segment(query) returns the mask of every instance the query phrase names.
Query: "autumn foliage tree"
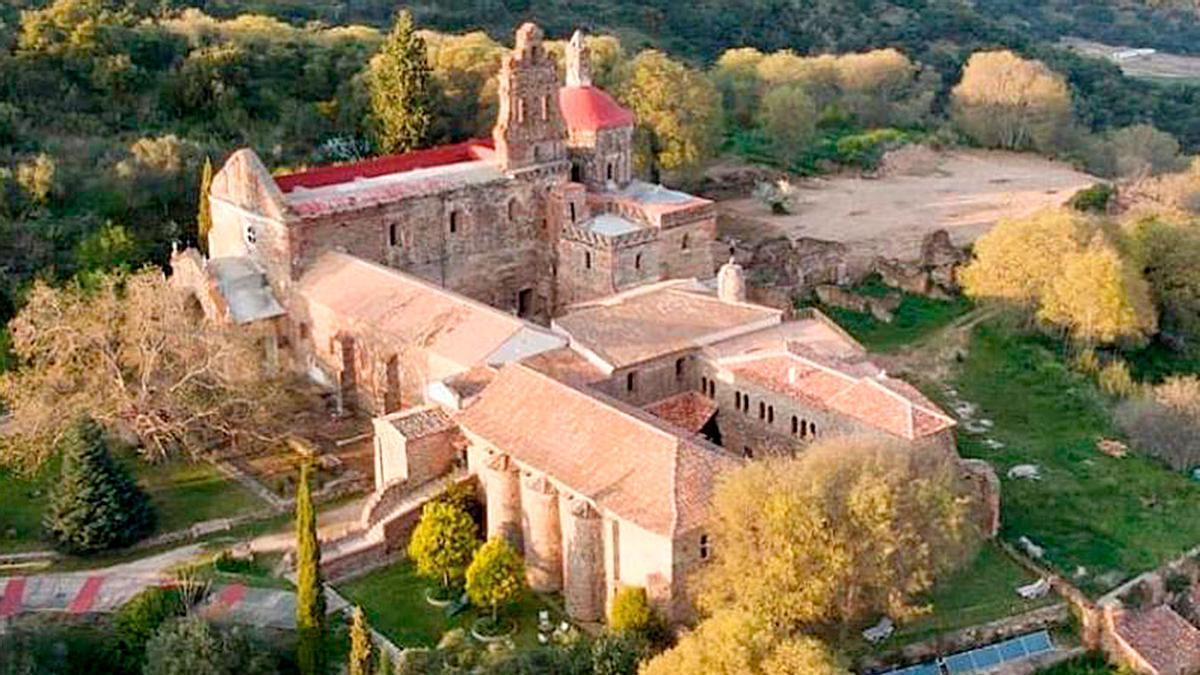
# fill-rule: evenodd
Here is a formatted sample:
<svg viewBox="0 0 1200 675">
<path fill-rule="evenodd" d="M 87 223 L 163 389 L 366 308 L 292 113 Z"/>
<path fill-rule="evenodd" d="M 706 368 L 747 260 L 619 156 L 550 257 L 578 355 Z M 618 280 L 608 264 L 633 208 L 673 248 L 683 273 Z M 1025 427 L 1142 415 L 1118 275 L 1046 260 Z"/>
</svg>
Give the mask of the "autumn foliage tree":
<svg viewBox="0 0 1200 675">
<path fill-rule="evenodd" d="M 478 606 L 490 608 L 493 627 L 498 623 L 499 608 L 517 599 L 525 587 L 525 573 L 523 560 L 518 552 L 502 537 L 494 537 L 477 550 L 470 565 L 466 571 L 466 590 L 471 602 Z"/>
<path fill-rule="evenodd" d="M 1064 78 L 1039 61 L 1024 59 L 1009 50 L 976 53 L 971 56 L 963 70 L 961 82 L 951 91 L 953 115 L 961 129 L 979 144 L 990 147 L 1018 150 L 1035 149 L 1041 151 L 1055 151 L 1071 119 L 1071 95 Z"/>
<path fill-rule="evenodd" d="M 799 626 L 849 623 L 885 614 L 899 620 L 921 611 L 918 599 L 939 577 L 972 559 L 979 537 L 972 515 L 972 501 L 959 481 L 952 456 L 935 453 L 916 453 L 876 438 L 840 437 L 817 442 L 797 458 L 757 462 L 736 470 L 717 485 L 709 528 L 715 557 L 699 578 L 699 606 L 710 614 L 730 609 L 756 615 L 773 628 L 787 631 Z"/>
<path fill-rule="evenodd" d="M 74 282 L 58 289 L 40 281 L 31 288 L 25 306 L 9 325 L 17 368 L 0 376 L 0 397 L 12 412 L 11 435 L 0 440 L 0 460 L 30 469 L 45 460 L 73 420 L 87 414 L 105 426 L 137 436 L 144 454 L 156 458 L 180 449 L 197 452 L 213 444 L 229 440 L 275 442 L 287 431 L 279 411 L 289 399 L 281 381 L 264 368 L 264 352 L 253 331 L 214 325 L 197 316 L 192 297 L 178 290 L 155 268 L 130 274 L 100 273 L 90 277 L 86 287 Z"/>
<path fill-rule="evenodd" d="M 424 506 L 420 520 L 411 537 L 408 548 L 408 555 L 416 565 L 419 573 L 437 578 L 444 591 L 449 591 L 453 585 L 462 581 L 478 544 L 476 538 L 476 525 L 469 514 L 456 503 L 444 501 L 432 501 Z"/>
<path fill-rule="evenodd" d="M 621 101 L 634 112 L 638 121 L 637 161 L 640 167 L 655 178 L 660 171 L 694 171 L 715 154 L 721 135 L 721 115 L 720 96 L 709 80 L 700 73 L 658 51 L 646 50 L 636 56 L 630 65 L 630 75 L 619 93 Z"/>
</svg>

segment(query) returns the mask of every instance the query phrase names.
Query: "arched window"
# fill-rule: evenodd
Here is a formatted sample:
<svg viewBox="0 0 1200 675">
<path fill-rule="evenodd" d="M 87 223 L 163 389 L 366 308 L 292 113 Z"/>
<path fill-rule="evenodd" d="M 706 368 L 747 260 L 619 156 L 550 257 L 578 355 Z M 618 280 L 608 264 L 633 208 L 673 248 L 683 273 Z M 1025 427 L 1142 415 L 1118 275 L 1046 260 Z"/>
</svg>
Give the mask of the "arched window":
<svg viewBox="0 0 1200 675">
<path fill-rule="evenodd" d="M 626 388 L 628 392 L 632 392 L 636 391 L 637 385 L 637 375 L 636 371 L 632 371 L 627 374 L 626 381 Z"/>
<path fill-rule="evenodd" d="M 750 407 L 750 398 L 748 394 L 744 394 L 742 400 L 742 411 L 748 414 Z"/>
<path fill-rule="evenodd" d="M 742 404 L 742 395 L 740 391 L 735 391 L 735 408 L 740 409 Z"/>
<path fill-rule="evenodd" d="M 808 424 L 807 420 L 802 420 L 800 426 L 800 432 L 801 438 L 807 438 L 808 434 Z"/>
<path fill-rule="evenodd" d="M 701 381 L 701 393 L 707 393 L 708 387 L 708 380 L 706 376 L 702 376 Z"/>
<path fill-rule="evenodd" d="M 685 250 L 689 249 L 690 243 L 689 239 L 689 235 L 685 233 L 682 237 L 681 244 L 681 250 Z"/>
<path fill-rule="evenodd" d="M 513 198 L 509 200 L 507 207 L 507 213 L 508 221 L 511 223 L 515 222 L 517 217 L 517 200 Z"/>
<path fill-rule="evenodd" d="M 638 253 L 635 257 L 635 269 L 640 270 L 642 266 L 642 253 Z"/>
<path fill-rule="evenodd" d="M 707 534 L 702 534 L 700 537 L 699 553 L 701 559 L 707 559 L 709 555 L 709 538 Z"/>
<path fill-rule="evenodd" d="M 797 416 L 793 415 L 791 418 L 791 434 L 797 434 L 799 430 L 799 421 Z"/>
<path fill-rule="evenodd" d="M 388 236 L 389 246 L 394 247 L 399 246 L 401 242 L 399 226 L 396 222 L 389 225 Z"/>
<path fill-rule="evenodd" d="M 759 403 L 759 419 L 766 419 L 766 406 L 765 402 L 761 401 Z"/>
<path fill-rule="evenodd" d="M 715 380 L 710 380 L 708 386 L 708 391 L 709 397 L 715 399 Z"/>
<path fill-rule="evenodd" d="M 590 251 L 585 251 L 585 269 L 592 269 L 592 255 Z"/>
<path fill-rule="evenodd" d="M 809 433 L 814 439 L 818 433 L 817 429 L 817 425 L 814 423 L 810 423 L 809 429 Z"/>
<path fill-rule="evenodd" d="M 458 210 L 452 210 L 449 215 L 449 230 L 451 234 L 457 233 L 459 225 L 460 216 Z"/>
<path fill-rule="evenodd" d="M 753 450 L 748 446 L 743 446 L 743 457 L 745 458 L 752 459 L 754 455 Z"/>
<path fill-rule="evenodd" d="M 614 167 L 613 163 L 609 162 L 606 167 L 606 174 L 607 180 L 612 181 L 614 178 Z"/>
<path fill-rule="evenodd" d="M 685 370 L 685 358 L 678 358 L 675 362 L 675 376 L 677 380 L 683 379 Z"/>
<path fill-rule="evenodd" d="M 773 406 L 768 406 L 767 413 L 767 418 L 768 424 L 773 424 L 774 420 L 774 410 Z"/>
<path fill-rule="evenodd" d="M 576 207 L 575 203 L 573 201 L 569 203 L 569 208 L 570 222 L 575 223 L 577 218 Z"/>
</svg>

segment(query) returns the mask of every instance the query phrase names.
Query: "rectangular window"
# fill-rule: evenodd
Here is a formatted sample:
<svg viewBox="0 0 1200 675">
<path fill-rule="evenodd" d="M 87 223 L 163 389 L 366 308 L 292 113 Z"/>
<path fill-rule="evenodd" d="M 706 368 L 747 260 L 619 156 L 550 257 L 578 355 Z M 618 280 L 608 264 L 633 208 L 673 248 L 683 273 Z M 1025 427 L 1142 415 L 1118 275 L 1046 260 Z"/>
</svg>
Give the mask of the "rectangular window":
<svg viewBox="0 0 1200 675">
<path fill-rule="evenodd" d="M 637 384 L 636 371 L 628 373 L 626 377 L 626 388 L 628 392 L 635 392 Z"/>
<path fill-rule="evenodd" d="M 685 358 L 678 358 L 675 362 L 675 376 L 677 380 L 682 380 L 684 376 L 685 370 Z"/>
<path fill-rule="evenodd" d="M 456 209 L 450 212 L 449 219 L 449 230 L 452 235 L 458 231 L 459 221 L 459 213 Z"/>
<path fill-rule="evenodd" d="M 707 534 L 700 535 L 699 555 L 702 560 L 709 558 L 709 538 Z"/>
<path fill-rule="evenodd" d="M 388 233 L 389 246 L 396 247 L 401 245 L 401 235 L 398 224 L 393 223 L 389 226 Z"/>
</svg>

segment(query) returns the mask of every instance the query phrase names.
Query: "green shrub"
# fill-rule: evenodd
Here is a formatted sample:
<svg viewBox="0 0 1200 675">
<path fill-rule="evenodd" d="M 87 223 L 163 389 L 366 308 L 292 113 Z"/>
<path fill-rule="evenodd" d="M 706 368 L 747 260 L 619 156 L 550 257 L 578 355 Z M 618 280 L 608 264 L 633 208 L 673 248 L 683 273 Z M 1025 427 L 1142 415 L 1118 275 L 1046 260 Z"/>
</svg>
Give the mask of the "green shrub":
<svg viewBox="0 0 1200 675">
<path fill-rule="evenodd" d="M 1072 364 L 1075 370 L 1090 376 L 1096 376 L 1101 372 L 1103 365 L 1094 349 L 1086 348 L 1076 354 L 1072 360 Z"/>
<path fill-rule="evenodd" d="M 844 136 L 836 141 L 836 161 L 842 164 L 867 169 L 873 169 L 878 165 L 886 151 L 906 142 L 908 135 L 901 131 L 896 129 L 885 128 L 872 130 L 861 133 Z"/>
<path fill-rule="evenodd" d="M 94 420 L 84 418 L 72 427 L 64 441 L 62 475 L 51 496 L 49 508 L 44 519 L 44 527 L 58 548 L 73 554 L 87 554 L 107 549 L 126 546 L 149 534 L 155 525 L 155 513 L 148 497 L 124 468 L 112 458 L 102 428 Z"/>
<path fill-rule="evenodd" d="M 592 642 L 592 675 L 635 675 L 641 660 L 648 655 L 646 640 L 637 633 L 605 633 Z"/>
<path fill-rule="evenodd" d="M 131 672 L 139 670 L 143 661 L 146 643 L 166 620 L 183 615 L 186 611 L 186 606 L 179 592 L 173 588 L 152 587 L 139 593 L 117 611 L 113 620 L 113 628 L 116 650 L 121 661 L 128 667 Z"/>
<path fill-rule="evenodd" d="M 653 611 L 649 604 L 645 588 L 634 586 L 624 586 L 616 594 L 613 600 L 611 609 L 610 626 L 613 631 L 620 633 L 641 633 L 648 629 L 654 619 Z"/>
<path fill-rule="evenodd" d="M 244 629 L 220 630 L 199 617 L 185 617 L 164 623 L 147 643 L 144 675 L 266 675 L 278 672 L 278 657 Z"/>
<path fill-rule="evenodd" d="M 1067 203 L 1074 210 L 1087 213 L 1107 213 L 1110 203 L 1117 197 L 1117 187 L 1107 183 L 1097 183 L 1087 188 L 1083 188 L 1074 194 Z"/>
</svg>

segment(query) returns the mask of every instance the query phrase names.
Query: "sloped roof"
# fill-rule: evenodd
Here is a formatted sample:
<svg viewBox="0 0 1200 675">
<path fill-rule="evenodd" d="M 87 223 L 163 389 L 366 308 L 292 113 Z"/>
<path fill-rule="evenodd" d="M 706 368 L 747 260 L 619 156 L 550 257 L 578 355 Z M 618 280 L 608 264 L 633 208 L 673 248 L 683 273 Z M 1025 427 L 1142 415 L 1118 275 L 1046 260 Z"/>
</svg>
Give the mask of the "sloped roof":
<svg viewBox="0 0 1200 675">
<path fill-rule="evenodd" d="M 1200 630 L 1193 626 L 1167 605 L 1161 605 L 1152 609 L 1138 612 L 1124 612 L 1115 621 L 1116 635 L 1159 673 L 1192 673 L 1200 671 Z"/>
<path fill-rule="evenodd" d="M 284 193 L 288 193 L 299 187 L 311 189 L 341 183 L 349 182 L 359 178 L 369 178 L 456 163 L 487 159 L 493 155 L 494 143 L 491 138 L 471 140 L 398 154 L 377 157 L 350 163 L 323 166 L 299 172 L 276 176 L 275 181 Z"/>
<path fill-rule="evenodd" d="M 208 263 L 208 267 L 212 274 L 218 290 L 228 307 L 230 318 L 237 324 L 243 324 L 284 315 L 285 311 L 276 298 L 263 273 L 253 261 L 246 256 L 212 258 Z"/>
<path fill-rule="evenodd" d="M 569 129 L 573 131 L 592 131 L 625 126 L 632 126 L 636 120 L 634 114 L 622 106 L 606 92 L 596 86 L 564 86 L 559 89 L 558 98 L 563 117 Z"/>
<path fill-rule="evenodd" d="M 544 472 L 557 482 L 593 501 L 600 508 L 658 534 L 670 537 L 703 524 L 717 474 L 740 464 L 740 460 L 705 441 L 657 421 L 650 415 L 597 392 L 563 383 L 518 362 L 504 366 L 478 399 L 457 418 L 461 427 L 530 469 Z"/>
<path fill-rule="evenodd" d="M 723 302 L 695 280 L 675 280 L 641 287 L 592 302 L 577 305 L 574 310 L 554 321 L 556 327 L 570 335 L 572 344 L 594 354 L 614 369 L 694 348 L 763 328 L 782 319 L 782 311 L 753 304 Z"/>
<path fill-rule="evenodd" d="M 871 375 L 852 374 L 794 353 L 773 351 L 726 359 L 720 364 L 737 376 L 800 401 L 810 406 L 850 417 L 866 425 L 905 439 L 913 440 L 931 435 L 954 426 L 955 422 L 910 385 L 888 377 L 880 370 Z"/>
<path fill-rule="evenodd" d="M 416 345 L 454 365 L 458 373 L 480 365 L 495 365 L 565 345 L 565 339 L 530 323 L 405 273 L 338 252 L 328 252 L 320 256 L 298 283 L 298 293 L 310 304 L 324 309 L 328 316 L 313 312 L 313 321 L 338 319 L 358 328 L 367 336 Z"/>
<path fill-rule="evenodd" d="M 646 405 L 642 408 L 652 414 L 691 433 L 699 433 L 717 411 L 716 403 L 702 394 L 692 391 L 688 391 Z"/>
</svg>

